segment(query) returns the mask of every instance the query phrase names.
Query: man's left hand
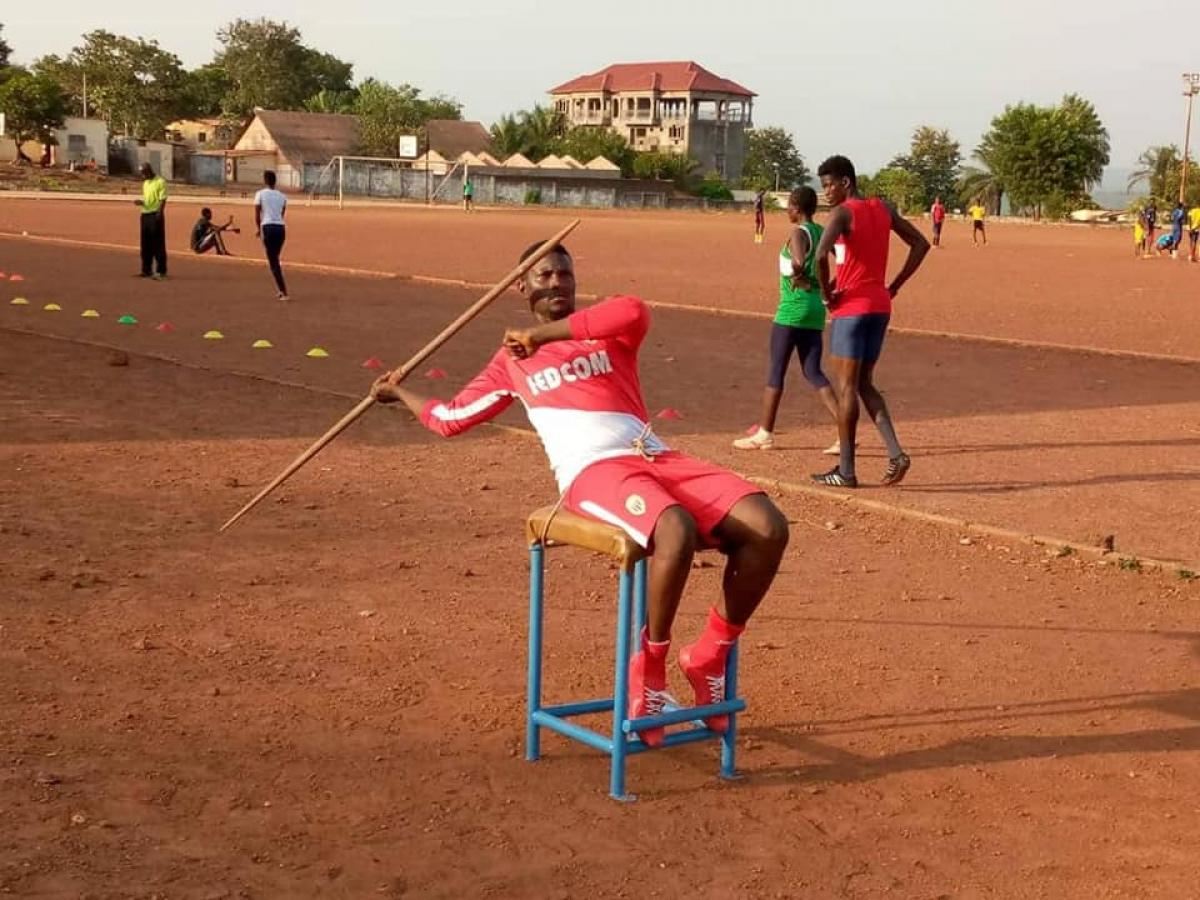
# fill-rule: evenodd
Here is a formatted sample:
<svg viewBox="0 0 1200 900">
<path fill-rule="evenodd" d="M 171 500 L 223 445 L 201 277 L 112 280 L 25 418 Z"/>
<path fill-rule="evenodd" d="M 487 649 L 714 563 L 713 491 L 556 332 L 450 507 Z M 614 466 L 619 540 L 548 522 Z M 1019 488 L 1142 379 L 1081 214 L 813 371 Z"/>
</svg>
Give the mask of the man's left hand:
<svg viewBox="0 0 1200 900">
<path fill-rule="evenodd" d="M 523 359 L 531 357 L 536 351 L 540 345 L 535 336 L 535 329 L 518 329 L 510 328 L 505 331 L 503 345 L 514 358 Z"/>
</svg>

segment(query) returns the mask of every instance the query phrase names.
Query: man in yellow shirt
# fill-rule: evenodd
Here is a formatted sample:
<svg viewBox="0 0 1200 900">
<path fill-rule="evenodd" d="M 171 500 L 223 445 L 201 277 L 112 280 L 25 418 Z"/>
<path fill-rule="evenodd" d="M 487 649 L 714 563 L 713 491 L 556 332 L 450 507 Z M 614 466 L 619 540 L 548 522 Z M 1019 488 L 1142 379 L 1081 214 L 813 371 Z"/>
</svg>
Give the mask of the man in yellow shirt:
<svg viewBox="0 0 1200 900">
<path fill-rule="evenodd" d="M 1191 262 L 1197 262 L 1198 241 L 1200 243 L 1200 205 L 1196 205 L 1188 211 L 1187 222 L 1189 231 L 1190 249 L 1189 258 Z"/>
<path fill-rule="evenodd" d="M 987 239 L 984 222 L 986 214 L 986 209 L 977 198 L 974 203 L 969 209 L 969 213 L 972 219 L 973 225 L 972 237 L 973 245 L 977 245 L 981 237 L 984 245 L 987 245 Z"/>
<path fill-rule="evenodd" d="M 156 281 L 165 279 L 167 274 L 167 256 L 165 236 L 165 206 L 167 199 L 167 185 L 165 179 L 156 175 L 149 163 L 144 163 L 140 170 L 142 180 L 142 198 L 133 202 L 141 208 L 140 224 L 141 278 L 153 277 Z M 152 262 L 156 269 L 152 276 Z"/>
</svg>

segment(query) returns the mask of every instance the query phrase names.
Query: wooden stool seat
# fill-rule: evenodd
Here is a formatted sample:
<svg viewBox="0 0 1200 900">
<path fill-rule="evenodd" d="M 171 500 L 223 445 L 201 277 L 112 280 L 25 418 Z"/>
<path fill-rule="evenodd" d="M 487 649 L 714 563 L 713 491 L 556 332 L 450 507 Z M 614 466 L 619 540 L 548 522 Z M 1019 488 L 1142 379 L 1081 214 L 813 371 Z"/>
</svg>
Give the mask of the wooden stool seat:
<svg viewBox="0 0 1200 900">
<path fill-rule="evenodd" d="M 530 544 L 542 542 L 543 534 L 551 544 L 569 545 L 598 552 L 618 559 L 626 569 L 647 556 L 646 551 L 636 541 L 620 528 L 558 508 L 547 506 L 537 510 L 529 516 L 526 525 L 526 534 Z M 548 532 L 546 525 L 550 521 Z"/>
</svg>

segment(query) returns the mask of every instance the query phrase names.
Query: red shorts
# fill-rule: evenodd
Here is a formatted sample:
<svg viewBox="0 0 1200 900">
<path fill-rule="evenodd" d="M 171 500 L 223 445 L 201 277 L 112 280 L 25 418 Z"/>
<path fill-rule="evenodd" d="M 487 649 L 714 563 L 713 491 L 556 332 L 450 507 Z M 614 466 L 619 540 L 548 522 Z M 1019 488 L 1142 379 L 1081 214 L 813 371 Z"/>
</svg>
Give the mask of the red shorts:
<svg viewBox="0 0 1200 900">
<path fill-rule="evenodd" d="M 568 487 L 563 505 L 571 511 L 621 528 L 643 547 L 648 547 L 659 516 L 669 507 L 681 505 L 695 520 L 701 541 L 707 547 L 718 546 L 713 532 L 736 503 L 746 496 L 763 493 L 762 489 L 727 470 L 679 452 L 669 451 L 647 460 L 638 455 L 621 456 L 596 462 L 584 469 Z"/>
</svg>

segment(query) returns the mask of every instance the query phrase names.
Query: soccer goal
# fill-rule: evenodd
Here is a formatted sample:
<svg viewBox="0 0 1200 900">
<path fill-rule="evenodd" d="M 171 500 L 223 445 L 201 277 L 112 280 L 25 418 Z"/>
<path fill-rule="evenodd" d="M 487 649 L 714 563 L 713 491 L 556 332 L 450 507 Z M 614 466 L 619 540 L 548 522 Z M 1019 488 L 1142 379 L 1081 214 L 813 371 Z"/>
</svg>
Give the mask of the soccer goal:
<svg viewBox="0 0 1200 900">
<path fill-rule="evenodd" d="M 447 197 L 446 186 L 455 174 L 463 169 L 462 164 L 456 162 L 443 173 L 444 163 L 434 163 L 428 166 L 421 160 L 342 155 L 333 157 L 322 169 L 308 191 L 308 202 L 324 198 L 337 199 L 339 208 L 343 208 L 346 197 L 375 198 L 422 201 L 430 203 Z"/>
</svg>

